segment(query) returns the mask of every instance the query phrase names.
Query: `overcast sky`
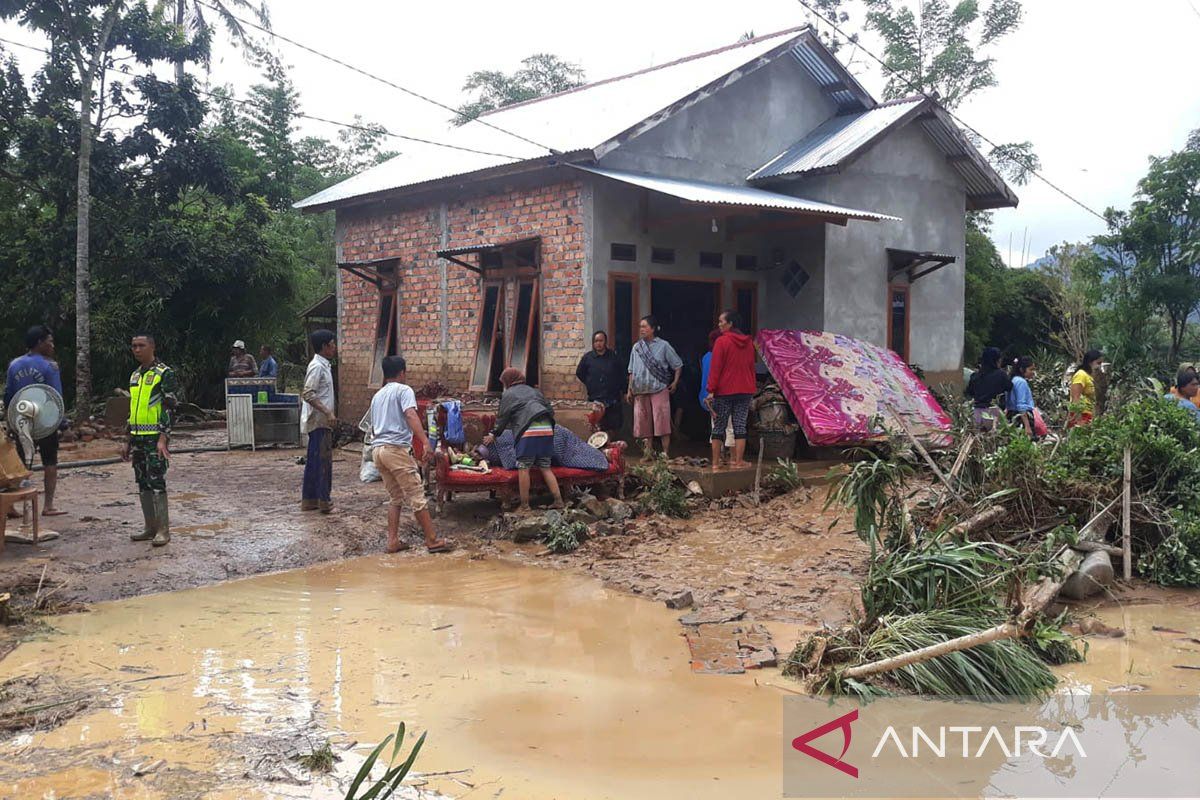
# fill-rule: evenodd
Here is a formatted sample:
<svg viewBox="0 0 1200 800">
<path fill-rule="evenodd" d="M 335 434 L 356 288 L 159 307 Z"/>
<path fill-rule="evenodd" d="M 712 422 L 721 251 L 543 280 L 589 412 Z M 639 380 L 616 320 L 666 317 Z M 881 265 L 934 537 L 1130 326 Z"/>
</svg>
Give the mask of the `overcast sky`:
<svg viewBox="0 0 1200 800">
<path fill-rule="evenodd" d="M 1200 36 L 1200 0 L 1026 0 L 1023 27 L 994 49 L 999 86 L 976 96 L 957 113 L 995 142 L 1032 140 L 1048 178 L 1096 210 L 1127 205 L 1150 156 L 1181 148 L 1189 131 L 1200 126 L 1200 81 L 1196 80 L 1195 52 Z M 760 34 L 805 23 L 805 10 L 794 0 L 611 0 L 599 5 L 566 4 L 558 0 L 460 0 L 435 4 L 386 0 L 269 0 L 273 25 L 278 32 L 455 106 L 462 101 L 463 77 L 479 68 L 515 69 L 524 56 L 547 51 L 583 66 L 590 80 L 620 74 L 735 41 L 746 30 Z M 305 112 L 348 122 L 357 113 L 394 131 L 436 137 L 448 113 L 278 41 L 277 49 L 292 69 Z M 1102 230 L 1103 223 L 1036 179 L 1018 190 L 1020 208 L 995 213 L 993 235 L 1004 259 L 1014 266 L 1036 258 L 1056 242 L 1081 240 Z M 210 80 L 242 89 L 256 78 L 222 37 Z M 860 55 L 855 68 L 864 84 L 877 95 L 883 83 Z M 4 37 L 34 43 L 38 40 L 10 23 L 1 28 Z M 305 131 L 333 137 L 336 130 L 319 123 L 303 123 Z M 38 55 L 15 51 L 26 65 Z M 865 46 L 879 53 L 878 44 L 867 37 Z"/>
</svg>

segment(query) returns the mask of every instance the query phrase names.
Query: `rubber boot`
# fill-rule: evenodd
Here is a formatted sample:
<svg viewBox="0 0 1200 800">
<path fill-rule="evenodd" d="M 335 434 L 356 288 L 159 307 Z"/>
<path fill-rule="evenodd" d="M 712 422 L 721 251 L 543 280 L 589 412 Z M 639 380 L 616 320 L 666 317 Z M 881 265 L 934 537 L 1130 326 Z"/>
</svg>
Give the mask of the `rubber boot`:
<svg viewBox="0 0 1200 800">
<path fill-rule="evenodd" d="M 154 495 L 153 491 L 143 490 L 139 492 L 140 502 L 144 519 L 144 530 L 140 533 L 135 533 L 130 536 L 132 541 L 147 541 L 153 539 L 157 533 L 156 520 L 156 514 L 154 506 Z"/>
<path fill-rule="evenodd" d="M 155 535 L 151 543 L 155 547 L 164 546 L 170 542 L 170 533 L 168 503 L 168 498 L 166 492 L 153 492 L 153 501 L 157 526 Z"/>
</svg>

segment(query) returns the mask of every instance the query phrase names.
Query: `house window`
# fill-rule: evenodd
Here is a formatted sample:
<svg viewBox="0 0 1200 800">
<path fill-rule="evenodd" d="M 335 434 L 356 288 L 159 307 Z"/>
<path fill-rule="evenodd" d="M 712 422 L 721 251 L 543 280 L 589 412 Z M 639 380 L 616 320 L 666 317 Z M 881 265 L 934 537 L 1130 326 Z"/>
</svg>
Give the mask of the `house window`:
<svg viewBox="0 0 1200 800">
<path fill-rule="evenodd" d="M 610 246 L 610 258 L 615 261 L 636 262 L 637 258 L 637 252 L 636 245 L 632 244 L 618 243 L 612 243 Z"/>
<path fill-rule="evenodd" d="M 540 334 L 538 303 L 538 284 L 534 281 L 520 281 L 515 285 L 516 295 L 512 340 L 507 363 L 525 373 L 527 385 L 534 386 L 538 385 L 538 365 Z"/>
<path fill-rule="evenodd" d="M 637 326 L 639 317 L 638 298 L 638 277 L 634 275 L 609 273 L 609 326 L 610 346 L 622 360 L 628 360 L 637 337 Z"/>
<path fill-rule="evenodd" d="M 800 292 L 810 279 L 809 275 L 796 260 L 792 260 L 780 275 L 785 288 L 792 298 L 796 298 Z"/>
<path fill-rule="evenodd" d="M 479 323 L 476 348 L 469 389 L 476 391 L 500 391 L 499 376 L 504 364 L 502 295 L 503 284 L 498 282 L 490 282 L 484 284 L 479 315 Z"/>
<path fill-rule="evenodd" d="M 753 334 L 757 329 L 757 308 L 758 284 L 751 282 L 735 282 L 733 286 L 734 306 L 742 320 L 743 332 Z"/>
<path fill-rule="evenodd" d="M 735 269 L 741 271 L 756 271 L 758 268 L 758 259 L 757 255 L 749 254 L 738 254 L 735 260 Z"/>
<path fill-rule="evenodd" d="M 674 264 L 676 260 L 675 248 L 656 247 L 652 247 L 651 254 L 651 259 L 652 263 L 661 264 Z"/>
<path fill-rule="evenodd" d="M 909 286 L 905 284 L 890 284 L 888 291 L 888 347 L 896 353 L 907 363 L 909 362 L 909 322 L 910 318 L 909 299 Z"/>
<path fill-rule="evenodd" d="M 399 292 L 394 283 L 390 284 L 385 282 L 380 289 L 375 340 L 370 378 L 370 386 L 381 386 L 383 381 L 382 362 L 385 357 L 399 354 L 399 335 L 398 331 L 399 303 Z"/>
<path fill-rule="evenodd" d="M 722 269 L 723 265 L 723 254 L 718 252 L 701 252 L 699 255 L 699 267 L 707 269 Z"/>
</svg>

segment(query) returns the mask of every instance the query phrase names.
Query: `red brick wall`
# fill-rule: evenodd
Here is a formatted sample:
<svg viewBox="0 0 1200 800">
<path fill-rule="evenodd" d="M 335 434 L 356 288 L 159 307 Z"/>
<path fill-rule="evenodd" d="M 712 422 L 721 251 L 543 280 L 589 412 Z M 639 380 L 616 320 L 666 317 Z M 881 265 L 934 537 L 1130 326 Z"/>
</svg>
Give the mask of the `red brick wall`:
<svg viewBox="0 0 1200 800">
<path fill-rule="evenodd" d="M 567 400 L 584 397 L 573 373 L 578 359 L 587 345 L 584 326 L 583 269 L 585 257 L 580 183 L 574 181 L 461 196 L 446 202 L 446 244 L 442 242 L 441 204 L 401 209 L 379 206 L 338 212 L 338 241 L 341 261 L 399 258 L 401 275 L 399 345 L 409 365 L 409 383 L 416 387 L 437 379 L 453 390 L 466 390 L 474 350 L 481 288 L 476 274 L 447 261 L 446 303 L 448 311 L 448 347 L 441 347 L 441 260 L 435 254 L 438 249 L 541 236 L 542 389 L 549 397 Z M 339 357 L 339 412 L 348 420 L 357 420 L 365 411 L 375 387 L 369 386 L 378 310 L 378 293 L 374 286 L 342 270 Z"/>
</svg>

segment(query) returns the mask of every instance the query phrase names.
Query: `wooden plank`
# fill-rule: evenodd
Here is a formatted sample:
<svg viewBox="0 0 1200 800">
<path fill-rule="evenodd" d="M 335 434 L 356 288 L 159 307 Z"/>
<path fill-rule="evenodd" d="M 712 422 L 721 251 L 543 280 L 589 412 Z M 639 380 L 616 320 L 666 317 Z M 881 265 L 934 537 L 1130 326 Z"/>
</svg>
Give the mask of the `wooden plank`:
<svg viewBox="0 0 1200 800">
<path fill-rule="evenodd" d="M 1124 451 L 1123 477 L 1122 514 L 1123 536 L 1122 544 L 1123 556 L 1123 577 L 1125 581 L 1131 580 L 1132 560 L 1131 547 L 1131 450 L 1128 446 Z"/>
</svg>

